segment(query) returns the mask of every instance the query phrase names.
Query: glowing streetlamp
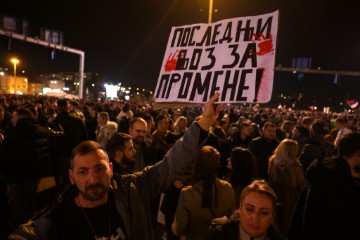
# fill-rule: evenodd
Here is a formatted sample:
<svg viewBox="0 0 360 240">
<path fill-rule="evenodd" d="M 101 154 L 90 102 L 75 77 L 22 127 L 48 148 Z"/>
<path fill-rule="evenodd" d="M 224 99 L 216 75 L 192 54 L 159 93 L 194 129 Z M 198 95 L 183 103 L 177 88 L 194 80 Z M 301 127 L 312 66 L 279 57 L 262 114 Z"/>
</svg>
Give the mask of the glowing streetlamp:
<svg viewBox="0 0 360 240">
<path fill-rule="evenodd" d="M 12 58 L 11 61 L 14 65 L 14 93 L 16 93 L 16 66 L 19 62 L 20 61 L 16 58 Z"/>
<path fill-rule="evenodd" d="M 212 19 L 213 5 L 213 0 L 209 0 L 209 6 L 208 19 L 208 23 L 212 23 Z"/>
</svg>

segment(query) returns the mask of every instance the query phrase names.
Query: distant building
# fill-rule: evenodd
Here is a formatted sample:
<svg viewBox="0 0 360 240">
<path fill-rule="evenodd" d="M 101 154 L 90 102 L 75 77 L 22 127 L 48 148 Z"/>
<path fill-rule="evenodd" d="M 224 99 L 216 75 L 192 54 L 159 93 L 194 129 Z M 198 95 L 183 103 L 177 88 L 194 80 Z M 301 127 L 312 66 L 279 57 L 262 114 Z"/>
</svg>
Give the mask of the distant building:
<svg viewBox="0 0 360 240">
<path fill-rule="evenodd" d="M 54 88 L 59 89 L 64 92 L 77 95 L 79 91 L 79 72 L 60 72 L 58 73 L 48 73 L 42 74 L 36 77 L 36 82 L 40 82 L 44 84 L 44 87 L 49 88 Z M 101 74 L 88 72 L 84 74 L 84 87 L 83 91 L 84 93 L 84 97 L 89 96 L 97 96 L 98 92 L 103 91 L 105 80 L 104 76 L 100 75 Z"/>
<path fill-rule="evenodd" d="M 31 94 L 36 95 L 42 93 L 43 89 L 43 85 L 42 83 L 34 82 L 29 82 L 28 85 L 28 93 Z"/>
<path fill-rule="evenodd" d="M 12 93 L 27 94 L 28 92 L 28 80 L 27 78 L 22 76 L 18 76 L 15 78 L 12 76 L 8 75 L 3 72 L 0 72 L 0 92 L 3 93 Z"/>
<path fill-rule="evenodd" d="M 7 93 L 30 94 L 43 94 L 47 91 L 63 92 L 77 95 L 79 92 L 79 88 L 80 84 L 79 81 L 80 77 L 78 72 L 68 72 L 50 73 L 46 73 L 40 74 L 30 79 L 26 76 L 22 75 L 16 77 L 16 83 L 14 83 L 14 77 L 9 69 L 0 67 L 0 93 Z M 84 97 L 97 97 L 99 92 L 104 92 L 104 84 L 107 83 L 104 76 L 100 74 L 88 72 L 84 74 L 84 83 L 83 87 Z"/>
</svg>

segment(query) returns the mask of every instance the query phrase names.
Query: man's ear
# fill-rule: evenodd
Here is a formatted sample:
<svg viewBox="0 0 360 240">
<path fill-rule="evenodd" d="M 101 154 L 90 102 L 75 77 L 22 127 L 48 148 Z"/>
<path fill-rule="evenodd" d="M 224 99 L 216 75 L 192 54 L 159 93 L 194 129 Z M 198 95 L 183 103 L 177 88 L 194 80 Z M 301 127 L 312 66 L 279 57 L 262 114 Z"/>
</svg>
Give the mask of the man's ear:
<svg viewBox="0 0 360 240">
<path fill-rule="evenodd" d="M 122 160 L 123 156 L 123 152 L 119 150 L 118 149 L 115 153 L 115 159 L 114 160 L 118 163 L 120 164 Z"/>
<path fill-rule="evenodd" d="M 75 181 L 73 179 L 73 171 L 74 170 L 70 169 L 68 171 L 71 184 L 75 184 Z"/>
<path fill-rule="evenodd" d="M 112 162 L 109 162 L 110 173 L 111 179 L 113 176 L 113 166 Z"/>
</svg>

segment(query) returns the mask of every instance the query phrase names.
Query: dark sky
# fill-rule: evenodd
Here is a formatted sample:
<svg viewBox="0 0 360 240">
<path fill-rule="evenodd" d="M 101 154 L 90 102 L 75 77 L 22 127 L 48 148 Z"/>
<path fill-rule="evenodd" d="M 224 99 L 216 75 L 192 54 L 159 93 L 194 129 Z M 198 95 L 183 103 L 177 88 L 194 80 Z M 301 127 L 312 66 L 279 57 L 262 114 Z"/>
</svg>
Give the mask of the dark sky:
<svg viewBox="0 0 360 240">
<path fill-rule="evenodd" d="M 101 1 L 87 0 L 64 0 L 54 1 L 2 1 L 0 12 L 16 17 L 29 20 L 32 36 L 39 35 L 40 26 L 64 32 L 64 45 L 85 51 L 85 72 L 97 72 L 106 76 L 110 81 L 154 89 L 159 73 L 168 37 L 172 26 L 207 22 L 208 0 L 105 0 Z M 214 0 L 214 7 L 217 11 L 213 16 L 213 21 L 235 17 L 263 14 L 279 9 L 280 13 L 276 59 L 276 65 L 291 66 L 292 57 L 312 57 L 312 68 L 322 67 L 322 69 L 358 71 L 360 52 L 360 16 L 357 12 L 356 1 L 312 0 Z M 49 60 L 47 48 L 14 40 L 11 53 L 1 48 L 1 65 L 11 65 L 6 57 L 16 54 L 22 61 L 20 68 L 25 68 L 29 74 L 62 71 L 78 71 L 78 55 L 57 51 L 55 60 Z M 353 86 L 359 86 L 355 77 L 340 77 L 340 84 L 334 88 L 331 83 L 335 76 L 321 75 L 306 75 L 302 81 L 289 74 L 275 72 L 274 92 L 302 90 L 317 93 L 324 88 L 329 88 L 327 93 L 343 91 L 348 97 L 357 94 L 358 90 Z M 1 45 L 5 39 L 1 36 Z"/>
</svg>

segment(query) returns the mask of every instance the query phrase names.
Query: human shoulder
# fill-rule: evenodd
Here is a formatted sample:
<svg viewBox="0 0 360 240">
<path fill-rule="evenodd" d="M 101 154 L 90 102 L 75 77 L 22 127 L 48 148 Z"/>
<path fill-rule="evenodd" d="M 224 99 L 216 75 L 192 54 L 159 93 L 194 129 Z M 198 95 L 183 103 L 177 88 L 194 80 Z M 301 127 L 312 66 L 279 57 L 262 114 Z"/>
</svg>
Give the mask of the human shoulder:
<svg viewBox="0 0 360 240">
<path fill-rule="evenodd" d="M 83 120 L 82 119 L 78 117 L 68 113 L 69 114 L 62 114 L 59 118 L 60 121 L 70 121 L 71 123 L 78 124 L 84 124 Z"/>
<path fill-rule="evenodd" d="M 32 221 L 31 220 L 24 224 L 22 224 L 10 234 L 9 233 L 8 239 L 11 240 L 16 240 L 21 239 L 25 240 L 27 239 L 31 240 L 44 239 L 49 239 L 50 229 L 51 228 L 53 224 L 53 220 L 49 218 L 39 218 L 39 219 Z"/>
<path fill-rule="evenodd" d="M 113 173 L 113 176 L 111 184 L 111 189 L 113 190 L 117 189 L 124 188 L 127 186 L 130 186 L 131 182 L 135 181 L 136 177 L 136 174 L 127 174 Z"/>
<path fill-rule="evenodd" d="M 312 161 L 306 171 L 306 173 L 307 177 L 311 177 L 313 174 L 314 172 L 316 176 L 316 172 L 320 171 L 319 170 L 320 164 L 318 159 L 316 159 Z"/>
<path fill-rule="evenodd" d="M 76 188 L 71 185 L 64 190 L 60 195 L 57 200 L 42 213 L 34 217 L 26 223 L 22 224 L 10 234 L 8 239 L 18 240 L 19 239 L 29 239 L 33 240 L 40 239 L 58 239 L 58 222 L 61 222 L 62 217 L 68 217 L 72 215 L 67 213 L 72 212 L 75 205 L 73 198 L 78 192 Z"/>
<path fill-rule="evenodd" d="M 190 185 L 188 186 L 184 186 L 181 190 L 181 192 L 187 192 L 195 190 L 194 189 L 194 187 Z"/>
<path fill-rule="evenodd" d="M 221 179 L 217 179 L 216 182 L 217 182 L 219 186 L 228 188 L 232 188 L 232 185 L 227 181 Z"/>
<path fill-rule="evenodd" d="M 324 159 L 323 164 L 324 167 L 329 171 L 333 172 L 334 174 L 341 175 L 345 174 L 350 176 L 351 174 L 350 166 L 348 162 L 344 158 L 340 157 L 331 157 L 333 158 L 328 158 Z"/>
<path fill-rule="evenodd" d="M 339 180 L 344 178 L 338 178 L 341 176 L 346 176 L 346 178 L 351 175 L 350 168 L 348 164 L 345 159 L 343 159 L 340 157 L 334 157 L 330 158 L 326 158 L 322 160 L 317 160 L 317 159 L 313 161 L 312 162 L 306 172 L 306 178 L 310 179 L 311 180 L 318 179 L 324 181 L 325 178 L 329 180 L 332 179 L 336 182 L 339 182 Z"/>
<path fill-rule="evenodd" d="M 239 239 L 240 215 L 238 211 L 235 211 L 234 213 L 228 220 L 225 224 L 219 223 L 215 223 L 215 222 L 210 226 L 209 231 L 209 239 L 213 239 L 215 240 L 222 239 L 226 240 L 224 239 L 234 240 Z"/>
<path fill-rule="evenodd" d="M 180 193 L 179 200 L 183 206 L 187 206 L 189 208 L 194 208 L 196 204 L 194 203 L 197 202 L 201 199 L 202 190 L 203 189 L 192 186 L 187 186 L 182 188 Z"/>
<path fill-rule="evenodd" d="M 259 145 L 262 141 L 262 137 L 260 136 L 258 137 L 257 137 L 251 140 L 249 144 L 248 148 L 251 149 L 255 147 L 258 147 Z"/>
<path fill-rule="evenodd" d="M 111 131 L 116 131 L 118 127 L 118 124 L 116 122 L 112 121 L 108 121 L 106 127 L 107 125 L 107 128 Z"/>
<path fill-rule="evenodd" d="M 151 138 L 155 138 L 161 135 L 161 132 L 157 129 L 155 130 L 154 131 L 151 135 Z"/>
<path fill-rule="evenodd" d="M 261 141 L 263 139 L 262 136 L 258 136 L 260 137 L 257 137 L 253 139 L 252 139 L 250 143 L 252 142 L 253 143 Z"/>
</svg>

